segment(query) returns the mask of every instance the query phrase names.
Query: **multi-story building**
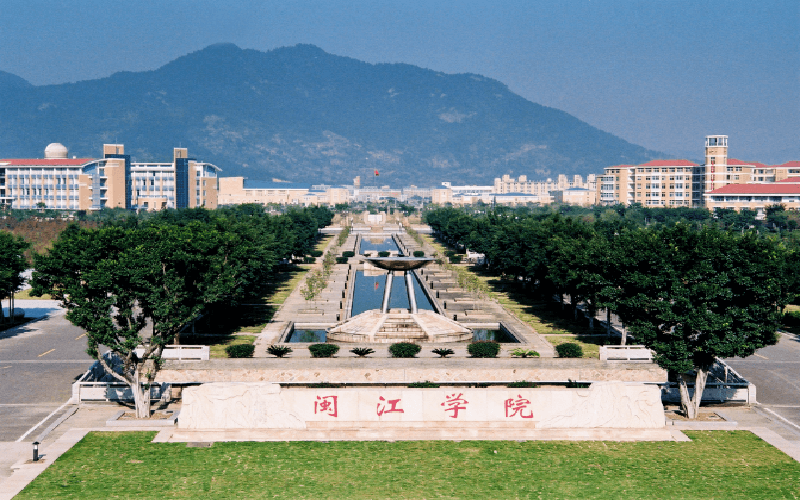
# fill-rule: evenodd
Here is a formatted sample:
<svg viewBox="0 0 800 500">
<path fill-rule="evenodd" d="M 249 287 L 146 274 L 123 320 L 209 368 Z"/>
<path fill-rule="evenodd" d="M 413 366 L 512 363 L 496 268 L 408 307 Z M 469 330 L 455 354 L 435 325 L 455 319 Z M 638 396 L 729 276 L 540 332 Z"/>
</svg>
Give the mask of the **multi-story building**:
<svg viewBox="0 0 800 500">
<path fill-rule="evenodd" d="M 794 177 L 771 183 L 761 182 L 729 184 L 704 194 L 706 205 L 711 211 L 717 208 L 726 208 L 738 210 L 749 209 L 757 213 L 756 217 L 762 219 L 765 215 L 766 207 L 773 205 L 782 205 L 788 209 L 800 209 L 800 177 Z"/>
<path fill-rule="evenodd" d="M 504 175 L 500 178 L 495 178 L 492 192 L 500 194 L 511 193 L 520 193 L 537 195 L 545 197 L 550 196 L 551 192 L 556 190 L 579 189 L 588 189 L 595 190 L 596 176 L 593 174 L 588 175 L 585 183 L 581 175 L 574 175 L 571 179 L 562 174 L 558 176 L 556 182 L 549 178 L 544 181 L 529 181 L 525 175 L 521 175 L 518 179 L 513 178 L 508 175 Z"/>
<path fill-rule="evenodd" d="M 104 144 L 102 158 L 69 158 L 68 149 L 59 143 L 47 145 L 44 159 L 0 159 L 0 203 L 15 208 L 29 209 L 38 207 L 71 210 L 98 210 L 104 208 L 118 208 L 155 210 L 163 208 L 217 207 L 217 179 L 218 167 L 188 158 L 186 148 L 175 148 L 172 163 L 132 163 L 129 155 L 124 154 L 124 146 L 119 144 Z"/>
</svg>

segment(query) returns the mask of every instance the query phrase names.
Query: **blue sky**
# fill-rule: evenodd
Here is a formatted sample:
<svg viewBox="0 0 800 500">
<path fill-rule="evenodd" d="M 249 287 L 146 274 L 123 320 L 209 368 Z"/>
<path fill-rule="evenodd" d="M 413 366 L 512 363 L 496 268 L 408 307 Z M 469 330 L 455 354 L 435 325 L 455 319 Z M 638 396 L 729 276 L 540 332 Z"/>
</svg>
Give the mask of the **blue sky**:
<svg viewBox="0 0 800 500">
<path fill-rule="evenodd" d="M 800 0 L 716 1 L 651 0 L 473 1 L 243 1 L 177 0 L 162 1 L 67 0 L 1 0 L 0 11 L 0 70 L 15 73 L 38 85 L 98 78 L 117 72 L 154 69 L 182 55 L 219 42 L 233 42 L 241 47 L 262 50 L 308 42 L 332 53 L 371 62 L 402 62 L 451 73 L 472 72 L 500 80 L 526 99 L 566 111 L 591 124 L 634 143 L 676 155 L 700 158 L 705 134 L 728 134 L 730 157 L 776 163 L 800 157 Z"/>
</svg>

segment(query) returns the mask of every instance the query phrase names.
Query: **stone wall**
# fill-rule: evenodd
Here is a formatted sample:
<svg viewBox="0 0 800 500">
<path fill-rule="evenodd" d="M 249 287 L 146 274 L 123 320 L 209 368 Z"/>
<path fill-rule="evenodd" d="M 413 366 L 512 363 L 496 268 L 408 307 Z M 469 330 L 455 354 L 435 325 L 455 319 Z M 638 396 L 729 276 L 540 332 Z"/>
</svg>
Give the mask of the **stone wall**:
<svg viewBox="0 0 800 500">
<path fill-rule="evenodd" d="M 650 385 L 603 382 L 592 384 L 589 389 L 455 389 L 451 388 L 429 389 L 282 389 L 277 383 L 205 383 L 202 385 L 185 389 L 178 428 L 191 430 L 349 428 L 360 426 L 412 427 L 426 424 L 458 426 L 485 423 L 502 426 L 547 429 L 662 429 L 666 424 L 658 387 Z"/>
</svg>

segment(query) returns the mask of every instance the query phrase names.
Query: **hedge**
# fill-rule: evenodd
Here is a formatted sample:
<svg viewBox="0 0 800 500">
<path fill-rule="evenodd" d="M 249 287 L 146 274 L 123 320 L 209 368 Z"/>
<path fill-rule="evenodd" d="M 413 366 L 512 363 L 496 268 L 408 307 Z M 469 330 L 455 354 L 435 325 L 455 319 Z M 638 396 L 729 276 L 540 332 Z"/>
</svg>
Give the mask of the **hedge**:
<svg viewBox="0 0 800 500">
<path fill-rule="evenodd" d="M 420 345 L 408 342 L 401 342 L 399 343 L 390 344 L 389 351 L 392 357 L 399 358 L 412 358 L 422 350 Z"/>
<path fill-rule="evenodd" d="M 339 351 L 340 347 L 335 344 L 321 343 L 316 344 L 311 344 L 308 348 L 312 357 L 317 358 L 322 358 L 331 357 Z"/>
<path fill-rule="evenodd" d="M 226 346 L 225 350 L 229 358 L 248 358 L 252 357 L 254 352 L 255 346 L 251 344 L 238 344 L 234 345 Z"/>
<path fill-rule="evenodd" d="M 499 354 L 501 347 L 499 343 L 495 341 L 477 341 L 468 345 L 467 350 L 472 357 L 479 358 L 494 358 Z"/>
<path fill-rule="evenodd" d="M 579 344 L 571 343 L 564 343 L 556 346 L 555 348 L 560 358 L 580 358 L 583 356 L 583 352 L 582 348 Z"/>
</svg>

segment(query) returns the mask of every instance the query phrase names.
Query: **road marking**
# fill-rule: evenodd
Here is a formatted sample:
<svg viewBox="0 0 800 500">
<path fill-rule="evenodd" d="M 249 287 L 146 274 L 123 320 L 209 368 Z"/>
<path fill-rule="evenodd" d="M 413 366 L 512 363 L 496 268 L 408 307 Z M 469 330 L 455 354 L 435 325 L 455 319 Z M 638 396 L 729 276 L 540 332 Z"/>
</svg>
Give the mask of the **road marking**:
<svg viewBox="0 0 800 500">
<path fill-rule="evenodd" d="M 55 410 L 42 420 L 22 435 L 16 442 L 22 442 L 24 438 L 28 436 L 29 434 L 42 425 L 54 415 L 62 409 L 71 403 L 72 399 L 71 398 L 61 406 Z"/>
<path fill-rule="evenodd" d="M 3 369 L 11 368 L 13 366 L 8 365 L 10 366 L 0 367 L 0 370 Z"/>
<path fill-rule="evenodd" d="M 754 355 L 759 357 L 763 359 L 770 359 L 757 353 L 754 353 Z"/>
<path fill-rule="evenodd" d="M 52 349 L 37 356 L 40 357 L 41 357 L 54 351 L 55 351 L 55 347 L 54 349 Z"/>
<path fill-rule="evenodd" d="M 79 336 L 74 339 L 77 340 L 78 340 L 87 335 L 85 334 L 87 333 L 84 333 Z"/>
<path fill-rule="evenodd" d="M 800 430 L 800 426 L 779 415 L 770 409 L 762 405 L 760 405 L 761 408 L 767 411 L 784 422 Z"/>
</svg>

